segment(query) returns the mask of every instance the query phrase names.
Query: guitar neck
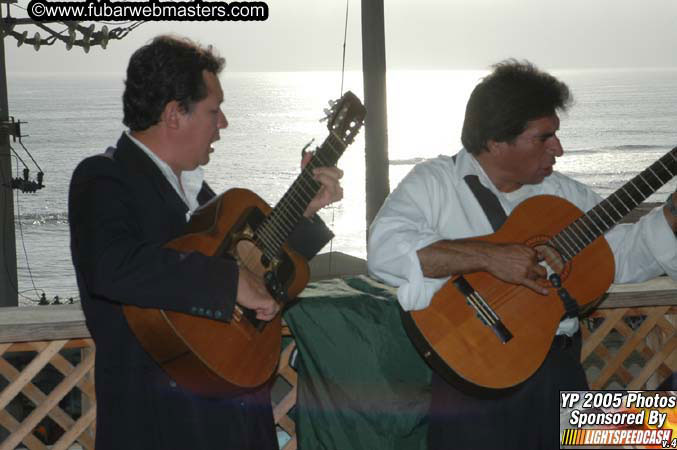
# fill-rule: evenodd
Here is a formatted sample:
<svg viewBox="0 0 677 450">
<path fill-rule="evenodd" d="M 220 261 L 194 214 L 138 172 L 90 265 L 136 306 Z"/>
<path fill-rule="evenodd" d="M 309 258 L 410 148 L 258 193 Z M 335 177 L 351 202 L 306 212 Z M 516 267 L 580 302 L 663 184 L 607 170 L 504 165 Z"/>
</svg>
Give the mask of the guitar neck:
<svg viewBox="0 0 677 450">
<path fill-rule="evenodd" d="M 265 254 L 269 259 L 275 258 L 291 233 L 301 219 L 310 202 L 321 188 L 321 184 L 314 179 L 312 171 L 316 168 L 334 166 L 345 150 L 347 145 L 332 132 L 330 134 L 316 151 L 313 157 L 258 229 L 256 233 Z"/>
<path fill-rule="evenodd" d="M 632 210 L 674 177 L 677 173 L 677 146 L 636 176 L 612 194 L 564 229 L 550 240 L 551 245 L 559 249 L 562 256 L 565 260 L 570 260 L 595 240 L 613 227 Z"/>
</svg>

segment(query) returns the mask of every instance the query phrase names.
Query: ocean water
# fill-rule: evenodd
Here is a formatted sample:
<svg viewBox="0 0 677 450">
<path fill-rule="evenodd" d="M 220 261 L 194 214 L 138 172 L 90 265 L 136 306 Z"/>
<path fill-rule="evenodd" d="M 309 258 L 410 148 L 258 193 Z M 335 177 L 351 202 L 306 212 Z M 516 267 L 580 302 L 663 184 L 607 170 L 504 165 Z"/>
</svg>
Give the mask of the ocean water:
<svg viewBox="0 0 677 450">
<path fill-rule="evenodd" d="M 43 291 L 48 299 L 78 297 L 68 246 L 67 193 L 70 175 L 79 161 L 114 144 L 124 128 L 121 122 L 122 74 L 49 74 L 10 74 L 8 79 L 10 114 L 23 122 L 24 144 L 45 173 L 46 188 L 34 194 L 16 194 L 15 205 L 20 304 L 35 304 Z M 555 168 L 594 187 L 601 195 L 608 195 L 677 144 L 677 70 L 566 70 L 553 72 L 571 87 L 576 103 L 562 118 L 560 136 L 565 152 Z M 312 138 L 319 145 L 328 134 L 320 118 L 328 100 L 340 96 L 340 74 L 335 72 L 225 73 L 221 77 L 225 93 L 224 111 L 231 125 L 223 132 L 205 174 L 217 193 L 232 187 L 248 187 L 271 204 L 279 200 L 299 172 L 300 151 Z M 415 162 L 442 154 L 454 154 L 460 147 L 460 134 L 465 104 L 472 89 L 485 71 L 396 71 L 388 73 L 388 101 L 390 181 L 392 190 Z M 337 236 L 326 248 L 365 258 L 364 145 L 362 133 L 338 163 L 344 171 L 344 200 L 321 214 Z M 344 86 L 363 98 L 360 72 L 347 72 Z M 21 158 L 29 165 L 33 177 L 37 171 L 19 142 L 11 144 Z M 673 180 L 648 200 L 661 201 L 676 187 Z M 23 166 L 16 160 L 16 177 Z"/>
</svg>

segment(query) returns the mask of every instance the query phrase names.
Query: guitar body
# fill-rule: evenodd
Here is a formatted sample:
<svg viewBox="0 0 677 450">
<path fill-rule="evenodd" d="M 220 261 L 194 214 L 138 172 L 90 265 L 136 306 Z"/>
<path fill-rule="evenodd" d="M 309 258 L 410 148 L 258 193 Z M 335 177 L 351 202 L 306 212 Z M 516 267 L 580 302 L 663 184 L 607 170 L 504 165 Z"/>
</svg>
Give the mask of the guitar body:
<svg viewBox="0 0 677 450">
<path fill-rule="evenodd" d="M 266 382 L 277 369 L 281 345 L 281 318 L 279 314 L 270 322 L 259 322 L 236 304 L 232 319 L 228 323 L 171 311 L 125 306 L 124 313 L 130 327 L 144 348 L 163 369 L 178 383 L 196 393 L 204 395 L 219 395 L 257 387 Z M 231 189 L 200 208 L 191 218 L 188 233 L 168 243 L 167 247 L 184 252 L 197 251 L 210 256 L 234 256 L 238 262 L 263 278 L 266 272 L 273 271 L 286 291 L 287 297 L 293 300 L 309 281 L 309 268 L 304 258 L 284 245 L 281 257 L 267 264 L 262 263 L 262 250 L 255 244 L 254 229 L 271 211 L 271 207 L 253 192 L 243 189 Z"/>
<path fill-rule="evenodd" d="M 525 381 L 540 367 L 549 350 L 559 323 L 566 310 L 555 288 L 548 282 L 543 283 L 550 291 L 547 296 L 540 295 L 528 288 L 504 282 L 485 272 L 476 272 L 463 277 L 486 301 L 513 336 L 503 343 L 494 331 L 481 320 L 451 278 L 437 293 L 428 308 L 403 314 L 404 324 L 415 346 L 437 372 L 451 382 L 479 393 L 487 393 L 487 389 L 508 389 Z M 564 262 L 557 251 L 545 243 L 583 214 L 575 205 L 559 197 L 543 195 L 531 198 L 520 204 L 496 233 L 475 239 L 493 243 L 523 243 L 546 254 L 546 261 L 561 277 L 562 285 L 581 306 L 591 302 L 606 292 L 614 277 L 614 257 L 604 237 L 598 237 L 570 261 Z"/>
</svg>

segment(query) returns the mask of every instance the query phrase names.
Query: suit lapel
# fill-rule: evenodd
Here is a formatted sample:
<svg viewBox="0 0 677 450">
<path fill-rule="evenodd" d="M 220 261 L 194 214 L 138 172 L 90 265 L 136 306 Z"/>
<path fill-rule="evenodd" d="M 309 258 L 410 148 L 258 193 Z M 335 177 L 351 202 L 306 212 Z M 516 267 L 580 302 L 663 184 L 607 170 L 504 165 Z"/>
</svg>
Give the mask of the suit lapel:
<svg viewBox="0 0 677 450">
<path fill-rule="evenodd" d="M 183 216 L 188 212 L 188 208 L 177 192 L 154 162 L 124 133 L 117 142 L 117 149 L 115 152 L 115 160 L 124 165 L 127 171 L 136 175 L 146 180 L 153 185 L 158 194 L 168 206 L 170 208 Z"/>
<path fill-rule="evenodd" d="M 203 205 L 216 196 L 216 194 L 206 182 L 203 182 L 202 186 L 197 198 L 200 205 Z"/>
</svg>

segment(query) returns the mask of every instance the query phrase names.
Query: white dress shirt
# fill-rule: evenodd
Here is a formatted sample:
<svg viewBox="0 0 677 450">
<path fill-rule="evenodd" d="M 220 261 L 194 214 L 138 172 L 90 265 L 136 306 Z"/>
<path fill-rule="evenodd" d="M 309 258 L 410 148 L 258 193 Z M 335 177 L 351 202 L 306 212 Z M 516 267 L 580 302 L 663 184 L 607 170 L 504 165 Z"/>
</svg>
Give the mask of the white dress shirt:
<svg viewBox="0 0 677 450">
<path fill-rule="evenodd" d="M 198 199 L 197 198 L 202 186 L 204 179 L 204 172 L 201 166 L 191 171 L 182 171 L 180 183 L 178 178 L 169 165 L 161 159 L 145 145 L 137 139 L 133 137 L 129 131 L 126 131 L 127 136 L 141 149 L 150 157 L 190 210 L 186 214 L 186 219 L 189 219 L 193 211 L 199 207 Z"/>
<path fill-rule="evenodd" d="M 540 184 L 523 186 L 518 190 L 508 193 L 498 191 L 475 158 L 463 148 L 458 154 L 455 163 L 450 156 L 441 156 L 416 165 L 389 196 L 370 227 L 368 245 L 368 268 L 371 275 L 398 288 L 398 299 L 404 310 L 418 310 L 428 307 L 434 294 L 449 278 L 436 279 L 424 277 L 417 254 L 418 250 L 440 240 L 453 240 L 489 234 L 494 232 L 484 212 L 464 179 L 465 175 L 477 175 L 481 183 L 495 194 L 508 216 L 518 204 L 535 195 L 548 194 L 565 198 L 583 211 L 588 211 L 603 199 L 585 185 L 555 171 Z M 662 212 L 662 208 L 658 207 L 634 224 L 619 224 L 605 235 L 615 257 L 615 283 L 641 282 L 665 273 L 677 279 L 677 241 Z M 558 334 L 565 333 L 570 335 L 578 329 L 578 320 L 566 319 L 560 323 Z"/>
</svg>

